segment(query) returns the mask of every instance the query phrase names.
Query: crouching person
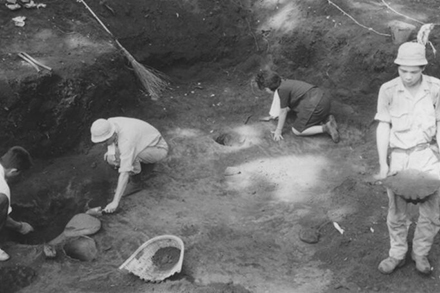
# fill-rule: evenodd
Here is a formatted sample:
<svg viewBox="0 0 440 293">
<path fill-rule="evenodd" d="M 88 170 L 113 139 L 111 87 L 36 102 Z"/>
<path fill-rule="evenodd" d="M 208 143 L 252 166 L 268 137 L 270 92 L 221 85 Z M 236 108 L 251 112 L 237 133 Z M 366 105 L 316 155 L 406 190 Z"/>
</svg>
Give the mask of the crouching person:
<svg viewBox="0 0 440 293">
<path fill-rule="evenodd" d="M 11 198 L 10 189 L 8 183 L 18 176 L 21 172 L 30 168 L 32 164 L 32 160 L 30 155 L 24 148 L 16 146 L 9 149 L 0 159 L 0 232 L 5 227 L 16 231 L 22 234 L 26 234 L 34 230 L 32 226 L 24 222 L 18 222 L 12 219 L 9 215 L 12 210 L 10 198 Z M 0 249 L 0 261 L 7 261 L 10 257 L 6 252 Z"/>
<path fill-rule="evenodd" d="M 107 213 L 112 213 L 117 209 L 122 197 L 138 191 L 142 189 L 141 173 L 142 169 L 141 163 L 146 164 L 153 164 L 163 159 L 167 156 L 169 148 L 168 145 L 158 130 L 147 122 L 138 119 L 125 117 L 114 117 L 106 119 L 99 119 L 94 122 L 91 127 L 91 138 L 92 142 L 105 144 L 107 148 L 104 158 L 108 163 L 118 169 L 119 173 L 118 181 L 115 193 L 112 201 L 102 210 Z"/>
<path fill-rule="evenodd" d="M 265 121 L 278 119 L 276 130 L 273 133 L 273 139 L 276 141 L 283 139 L 282 132 L 289 111 L 296 112 L 296 117 L 292 127 L 292 132 L 298 136 L 309 136 L 323 133 L 327 133 L 335 143 L 339 142 L 340 138 L 337 124 L 334 116 L 330 114 L 331 100 L 321 89 L 314 85 L 302 81 L 296 80 L 283 79 L 275 72 L 269 70 L 265 70 L 256 75 L 255 80 L 260 90 L 264 89 L 269 93 L 273 94 L 273 99 L 271 108 L 269 112 L 270 116 L 259 120 Z"/>
</svg>

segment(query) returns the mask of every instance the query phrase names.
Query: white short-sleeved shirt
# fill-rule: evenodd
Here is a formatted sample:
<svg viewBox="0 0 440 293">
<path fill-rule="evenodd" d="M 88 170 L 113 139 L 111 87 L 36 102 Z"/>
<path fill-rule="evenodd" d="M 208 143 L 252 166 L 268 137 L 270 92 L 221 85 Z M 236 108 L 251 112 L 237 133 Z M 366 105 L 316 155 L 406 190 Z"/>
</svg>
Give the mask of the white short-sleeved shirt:
<svg viewBox="0 0 440 293">
<path fill-rule="evenodd" d="M 9 199 L 9 203 L 8 214 L 10 214 L 12 210 L 11 205 L 10 193 L 10 189 L 5 179 L 5 171 L 3 167 L 3 166 L 0 165 L 0 193 L 1 193 L 5 194 L 8 198 Z"/>
<path fill-rule="evenodd" d="M 419 144 L 430 143 L 433 138 L 436 134 L 436 124 L 440 119 L 440 80 L 430 76 L 422 75 L 422 81 L 420 90 L 414 98 L 404 86 L 400 77 L 398 77 L 382 85 L 379 92 L 377 111 L 375 116 L 375 120 L 386 122 L 391 124 L 390 139 L 390 147 L 394 148 L 409 149 Z"/>
<path fill-rule="evenodd" d="M 160 132 L 154 127 L 148 123 L 139 119 L 123 117 L 114 117 L 107 120 L 115 125 L 115 130 L 118 136 L 117 144 L 120 154 L 120 160 L 119 173 L 133 171 L 133 163 L 139 153 L 143 151 L 147 147 L 157 145 L 161 137 Z"/>
</svg>

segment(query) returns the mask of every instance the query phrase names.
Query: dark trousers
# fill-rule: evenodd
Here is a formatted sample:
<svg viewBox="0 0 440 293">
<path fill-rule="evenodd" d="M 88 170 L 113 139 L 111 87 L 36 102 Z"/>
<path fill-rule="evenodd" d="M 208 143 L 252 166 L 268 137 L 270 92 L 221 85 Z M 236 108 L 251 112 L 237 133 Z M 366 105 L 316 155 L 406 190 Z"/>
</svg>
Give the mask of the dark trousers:
<svg viewBox="0 0 440 293">
<path fill-rule="evenodd" d="M 9 200 L 7 196 L 3 194 L 0 193 L 0 230 L 2 229 L 6 222 L 6 221 L 8 214 L 9 204 Z"/>
</svg>

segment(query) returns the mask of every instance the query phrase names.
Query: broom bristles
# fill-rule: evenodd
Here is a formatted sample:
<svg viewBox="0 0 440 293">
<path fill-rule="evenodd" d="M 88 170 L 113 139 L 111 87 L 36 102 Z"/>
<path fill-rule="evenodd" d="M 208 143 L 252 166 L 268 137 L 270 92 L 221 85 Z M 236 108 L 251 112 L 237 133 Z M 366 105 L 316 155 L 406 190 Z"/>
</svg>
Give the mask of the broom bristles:
<svg viewBox="0 0 440 293">
<path fill-rule="evenodd" d="M 165 79 L 163 74 L 153 69 L 148 69 L 134 58 L 119 42 L 117 39 L 116 42 L 125 55 L 128 59 L 132 66 L 134 70 L 136 75 L 141 82 L 141 83 L 144 88 L 150 95 L 153 100 L 158 100 L 160 93 L 168 86 L 168 82 Z"/>
<path fill-rule="evenodd" d="M 153 100 L 157 100 L 161 92 L 168 86 L 168 82 L 164 79 L 161 73 L 154 70 L 148 69 L 140 63 L 133 58 L 131 64 L 134 70 L 136 75 L 139 79 L 144 87 L 150 95 Z"/>
<path fill-rule="evenodd" d="M 128 59 L 132 66 L 137 76 L 140 80 L 143 86 L 151 96 L 153 100 L 157 100 L 161 91 L 167 87 L 168 83 L 162 79 L 163 75 L 158 72 L 154 70 L 149 70 L 137 61 L 135 59 L 120 43 L 111 32 L 87 4 L 84 0 L 77 0 L 78 2 L 82 2 L 89 11 L 107 32 L 114 38 L 116 43 L 123 52 Z"/>
</svg>

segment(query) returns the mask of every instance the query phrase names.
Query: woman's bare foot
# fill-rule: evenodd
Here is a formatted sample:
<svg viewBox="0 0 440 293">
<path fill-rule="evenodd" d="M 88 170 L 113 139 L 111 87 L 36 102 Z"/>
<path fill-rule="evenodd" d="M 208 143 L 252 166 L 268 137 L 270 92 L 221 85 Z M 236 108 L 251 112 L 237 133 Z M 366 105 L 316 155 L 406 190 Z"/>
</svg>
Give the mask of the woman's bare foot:
<svg viewBox="0 0 440 293">
<path fill-rule="evenodd" d="M 265 117 L 260 117 L 259 120 L 260 121 L 268 122 L 269 121 L 278 119 L 276 118 L 278 117 L 268 116 L 263 116 Z"/>
<path fill-rule="evenodd" d="M 330 115 L 328 121 L 324 126 L 324 131 L 328 133 L 331 136 L 332 140 L 336 143 L 338 143 L 340 139 L 338 128 L 336 121 L 333 115 Z"/>
</svg>

